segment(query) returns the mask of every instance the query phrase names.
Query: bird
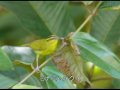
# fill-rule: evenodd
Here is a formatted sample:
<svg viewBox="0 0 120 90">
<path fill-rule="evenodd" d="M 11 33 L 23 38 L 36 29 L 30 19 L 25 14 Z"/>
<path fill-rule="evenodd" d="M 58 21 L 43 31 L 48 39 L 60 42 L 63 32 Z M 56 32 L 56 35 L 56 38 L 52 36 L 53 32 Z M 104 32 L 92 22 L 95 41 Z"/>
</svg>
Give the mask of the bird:
<svg viewBox="0 0 120 90">
<path fill-rule="evenodd" d="M 45 39 L 39 39 L 31 42 L 25 45 L 31 48 L 32 50 L 33 48 L 33 50 L 36 54 L 36 66 L 38 67 L 35 67 L 39 70 L 38 66 L 39 68 L 39 57 L 41 56 L 42 57 L 50 55 L 53 53 L 54 53 L 55 49 L 56 50 L 58 43 L 59 40 L 57 36 L 53 35 L 49 38 Z M 35 68 L 33 66 L 32 64 L 32 68 Z"/>
</svg>

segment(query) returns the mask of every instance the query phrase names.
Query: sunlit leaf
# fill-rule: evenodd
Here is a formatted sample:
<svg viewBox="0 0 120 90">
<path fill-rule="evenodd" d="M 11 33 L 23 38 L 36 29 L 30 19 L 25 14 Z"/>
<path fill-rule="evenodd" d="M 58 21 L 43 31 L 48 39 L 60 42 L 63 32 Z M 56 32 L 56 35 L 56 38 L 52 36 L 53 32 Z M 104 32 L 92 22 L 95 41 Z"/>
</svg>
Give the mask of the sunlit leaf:
<svg viewBox="0 0 120 90">
<path fill-rule="evenodd" d="M 2 49 L 5 53 L 6 51 L 6 53 L 10 58 L 12 60 L 17 60 L 25 64 L 29 64 L 28 65 L 32 63 L 33 63 L 34 59 L 35 61 L 35 56 L 36 56 L 32 49 L 28 47 L 19 47 L 7 46 L 3 46 Z"/>
</svg>

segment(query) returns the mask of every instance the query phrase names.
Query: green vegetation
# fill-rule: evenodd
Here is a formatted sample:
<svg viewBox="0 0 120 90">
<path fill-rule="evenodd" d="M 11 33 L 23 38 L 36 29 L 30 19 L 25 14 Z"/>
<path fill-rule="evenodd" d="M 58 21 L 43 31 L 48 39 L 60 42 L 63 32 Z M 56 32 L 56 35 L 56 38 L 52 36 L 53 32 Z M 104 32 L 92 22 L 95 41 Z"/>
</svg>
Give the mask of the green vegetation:
<svg viewBox="0 0 120 90">
<path fill-rule="evenodd" d="M 104 89 L 113 88 L 120 88 L 120 1 L 0 1 L 0 89 L 86 89 L 91 88 L 96 89 L 100 88 Z"/>
</svg>

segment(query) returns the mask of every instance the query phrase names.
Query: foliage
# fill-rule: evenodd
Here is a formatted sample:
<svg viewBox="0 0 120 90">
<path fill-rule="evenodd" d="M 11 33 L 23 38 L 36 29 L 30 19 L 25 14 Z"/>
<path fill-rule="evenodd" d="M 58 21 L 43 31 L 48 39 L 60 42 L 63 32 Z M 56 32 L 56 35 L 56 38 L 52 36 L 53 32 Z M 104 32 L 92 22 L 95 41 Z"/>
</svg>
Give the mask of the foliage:
<svg viewBox="0 0 120 90">
<path fill-rule="evenodd" d="M 120 54 L 120 24 L 119 26 L 120 20 L 120 1 L 0 1 L 0 62 L 0 89 L 7 89 L 9 88 L 14 89 L 67 89 L 84 88 L 82 89 L 91 88 L 119 88 L 120 86 L 119 81 L 120 83 L 120 58 L 119 60 Z"/>
</svg>

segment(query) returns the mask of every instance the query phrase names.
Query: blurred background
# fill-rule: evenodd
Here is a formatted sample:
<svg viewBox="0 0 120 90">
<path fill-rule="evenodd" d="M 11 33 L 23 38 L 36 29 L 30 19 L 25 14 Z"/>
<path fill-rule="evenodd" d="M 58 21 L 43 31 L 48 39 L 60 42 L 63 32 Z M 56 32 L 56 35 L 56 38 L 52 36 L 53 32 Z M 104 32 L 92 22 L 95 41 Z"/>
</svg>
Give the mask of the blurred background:
<svg viewBox="0 0 120 90">
<path fill-rule="evenodd" d="M 22 26 L 16 16 L 11 12 L 5 8 L 1 6 L 0 7 L 0 43 L 1 47 L 3 45 L 20 45 L 35 39 L 38 37 L 32 34 L 23 27 Z"/>
<path fill-rule="evenodd" d="M 0 45 L 20 45 L 38 38 L 37 36 L 31 33 L 22 26 L 19 21 L 15 14 L 8 10 L 2 6 L 0 6 Z M 76 28 L 83 22 L 86 17 L 88 13 L 87 9 L 84 6 L 81 2 L 69 2 L 69 11 L 71 15 L 70 15 L 75 23 Z M 89 28 L 88 26 L 87 31 Z"/>
</svg>

